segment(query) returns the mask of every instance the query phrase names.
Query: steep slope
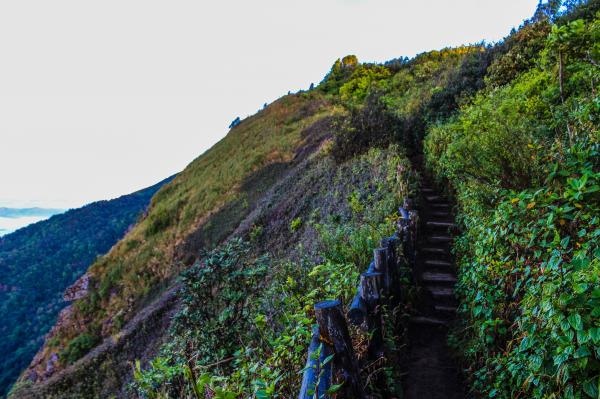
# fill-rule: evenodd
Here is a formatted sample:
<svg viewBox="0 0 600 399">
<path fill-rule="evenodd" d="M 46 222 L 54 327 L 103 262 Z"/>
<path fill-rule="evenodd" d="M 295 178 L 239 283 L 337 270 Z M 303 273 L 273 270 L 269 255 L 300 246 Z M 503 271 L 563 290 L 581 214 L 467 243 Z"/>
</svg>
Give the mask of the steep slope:
<svg viewBox="0 0 600 399">
<path fill-rule="evenodd" d="M 416 150 L 428 118 L 441 118 L 455 108 L 463 91 L 473 90 L 480 84 L 478 70 L 487 63 L 482 47 L 474 46 L 424 53 L 411 60 L 402 59 L 385 65 L 359 64 L 355 57 L 346 57 L 336 63 L 321 85 L 313 90 L 284 97 L 234 127 L 224 139 L 194 161 L 173 181 L 155 195 L 148 213 L 108 255 L 98 260 L 89 270 L 89 289 L 86 296 L 75 301 L 52 331 L 43 347 L 23 376 L 14 397 L 108 396 L 115 394 L 125 396 L 126 383 L 131 380 L 131 361 L 150 358 L 169 335 L 166 327 L 181 298 L 173 300 L 173 285 L 176 277 L 208 251 L 229 237 L 244 236 L 250 238 L 269 234 L 253 244 L 252 253 L 259 254 L 261 250 L 282 259 L 300 261 L 304 252 L 313 253 L 313 261 L 321 257 L 317 251 L 293 250 L 290 232 L 302 231 L 309 235 L 304 244 L 311 248 L 320 245 L 316 226 L 307 223 L 314 213 L 330 225 L 339 219 L 342 223 L 320 238 L 324 240 L 339 236 L 342 241 L 356 239 L 361 248 L 347 249 L 335 246 L 343 255 L 330 254 L 340 262 L 357 267 L 377 242 L 376 238 L 393 226 L 392 219 L 385 221 L 408 190 L 408 166 L 400 162 L 386 174 L 377 174 L 378 162 L 365 171 L 362 178 L 355 177 L 362 158 L 373 147 L 386 147 L 394 141 Z M 372 226 L 346 216 L 348 207 L 360 215 L 375 213 L 381 225 Z M 332 173 L 343 172 L 343 184 L 327 186 L 329 173 L 322 173 L 326 164 Z M 295 345 L 289 367 L 297 371 L 296 366 L 302 363 L 302 345 Z M 375 190 L 370 195 L 388 193 L 382 205 L 370 204 L 369 194 L 361 195 L 364 190 Z M 327 158 L 314 170 L 307 166 L 312 158 Z M 298 374 L 294 371 L 286 380 L 286 389 L 291 389 Z M 327 204 L 328 198 L 344 213 L 339 214 Z M 303 328 L 296 339 L 307 339 L 308 330 Z M 320 145 L 328 137 L 333 138 L 325 148 Z M 314 198 L 310 195 L 318 186 L 320 195 Z M 406 151 L 401 146 L 393 151 L 401 154 Z M 303 180 L 302 186 L 294 187 L 295 180 Z M 271 203 L 271 195 L 280 199 Z M 283 186 L 288 191 L 276 191 Z"/>
<path fill-rule="evenodd" d="M 150 187 L 109 201 L 99 201 L 34 224 L 0 238 L 0 318 L 2 322 L 0 329 L 0 350 L 3 356 L 0 362 L 0 396 L 2 396 L 21 371 L 30 361 L 43 342 L 43 337 L 54 323 L 59 312 L 67 304 L 63 299 L 63 291 L 84 273 L 97 256 L 104 254 L 119 240 L 147 207 L 152 197 L 170 178 Z"/>
<path fill-rule="evenodd" d="M 347 304 L 354 295 L 359 274 L 371 260 L 370 256 L 382 238 L 394 231 L 396 208 L 415 186 L 415 178 L 405 154 L 398 146 L 376 149 L 338 164 L 331 155 L 329 141 L 294 169 L 267 192 L 260 205 L 240 226 L 228 243 L 209 253 L 183 274 L 183 288 L 178 294 L 182 303 L 167 334 L 168 341 L 151 361 L 142 361 L 135 373 L 135 390 L 129 391 L 129 396 L 150 397 L 157 395 L 175 398 L 193 394 L 192 384 L 185 371 L 190 359 L 198 365 L 208 392 L 215 392 L 232 397 L 295 397 L 299 388 L 306 355 L 306 343 L 310 340 L 314 303 L 325 298 L 340 298 Z M 221 287 L 215 293 L 211 287 Z"/>
<path fill-rule="evenodd" d="M 256 195 L 252 186 L 248 191 L 241 186 L 245 179 L 264 170 L 264 176 L 258 179 L 269 184 L 284 169 L 278 169 L 277 165 L 290 161 L 298 147 L 309 140 L 300 133 L 308 126 L 332 112 L 332 108 L 319 93 L 304 93 L 284 97 L 234 128 L 225 138 L 196 160 L 154 196 L 147 215 L 106 255 L 93 264 L 88 273 L 90 279 L 88 295 L 75 301 L 70 311 L 53 330 L 26 376 L 36 381 L 45 379 L 82 356 L 103 339 L 117 333 L 145 303 L 165 288 L 186 263 L 192 262 L 197 253 L 191 250 L 210 246 L 226 237 L 249 210 L 249 203 Z M 227 212 L 228 224 L 207 224 L 210 215 L 221 216 Z"/>
</svg>

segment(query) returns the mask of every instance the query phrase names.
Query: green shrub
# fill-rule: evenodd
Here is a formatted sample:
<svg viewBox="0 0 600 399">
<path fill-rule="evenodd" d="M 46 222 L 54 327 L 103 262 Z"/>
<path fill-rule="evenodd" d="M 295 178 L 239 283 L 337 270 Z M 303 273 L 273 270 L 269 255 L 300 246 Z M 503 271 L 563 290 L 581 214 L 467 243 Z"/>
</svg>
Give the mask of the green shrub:
<svg viewBox="0 0 600 399">
<path fill-rule="evenodd" d="M 390 112 L 382 101 L 380 93 L 374 93 L 367 98 L 365 104 L 360 108 L 353 108 L 347 116 L 341 117 L 337 120 L 333 146 L 331 153 L 338 162 L 342 162 L 354 156 L 359 155 L 367 151 L 372 147 L 386 147 L 391 143 L 400 139 L 399 132 L 399 120 Z"/>
<path fill-rule="evenodd" d="M 351 107 L 361 105 L 369 93 L 383 89 L 386 85 L 391 74 L 390 70 L 383 66 L 368 64 L 363 64 L 354 68 L 352 74 L 347 82 L 339 88 L 340 100 Z"/>
<path fill-rule="evenodd" d="M 597 398 L 600 378 L 600 290 L 600 250 L 598 245 L 600 233 L 600 161 L 598 128 L 599 98 L 593 87 L 600 77 L 600 69 L 592 67 L 599 23 L 597 18 L 587 22 L 575 20 L 564 26 L 555 26 L 543 46 L 539 46 L 540 33 L 524 31 L 525 38 L 507 53 L 508 60 L 497 60 L 492 66 L 488 87 L 480 93 L 451 120 L 431 127 L 425 142 L 426 163 L 438 178 L 449 182 L 456 196 L 463 231 L 454 248 L 459 263 L 459 293 L 465 325 L 453 333 L 453 342 L 464 355 L 474 390 L 485 397 L 578 398 Z M 528 61 L 510 70 L 508 59 L 540 49 L 535 62 Z M 548 26 L 533 24 L 525 28 L 548 30 Z"/>
<path fill-rule="evenodd" d="M 264 227 L 261 225 L 253 225 L 250 231 L 249 236 L 250 241 L 253 242 L 257 241 L 261 236 L 263 233 Z"/>
<path fill-rule="evenodd" d="M 299 217 L 297 217 L 290 222 L 290 231 L 293 232 L 297 231 L 302 225 L 303 223 L 301 218 Z"/>
<path fill-rule="evenodd" d="M 324 77 L 323 81 L 319 84 L 318 89 L 326 94 L 337 95 L 341 86 L 348 80 L 358 63 L 357 56 L 349 55 L 341 59 L 337 59 L 334 63 L 328 74 Z"/>
<path fill-rule="evenodd" d="M 459 292 L 462 299 L 464 313 L 470 327 L 462 347 L 466 347 L 477 390 L 496 397 L 563 397 L 567 398 L 598 397 L 598 379 L 600 375 L 600 274 L 600 199 L 599 146 L 576 146 L 566 152 L 566 160 L 555 162 L 544 189 L 501 193 L 499 203 L 491 218 L 485 221 L 477 218 L 468 224 L 469 228 L 457 243 L 456 250 L 461 255 Z"/>
<path fill-rule="evenodd" d="M 547 102 L 541 96 L 541 91 L 548 86 L 551 81 L 549 74 L 536 71 L 525 75 L 512 85 L 478 95 L 469 106 L 463 108 L 458 116 L 448 123 L 436 126 L 431 129 L 425 141 L 425 150 L 430 167 L 448 179 L 455 181 L 473 180 L 482 185 L 507 188 L 524 188 L 540 183 L 543 175 L 541 164 L 543 160 L 543 150 L 540 145 L 551 140 L 554 132 Z"/>
<path fill-rule="evenodd" d="M 78 335 L 75 339 L 71 340 L 69 344 L 65 349 L 59 356 L 61 360 L 67 364 L 72 364 L 83 356 L 87 353 L 99 343 L 101 339 L 98 335 L 94 334 L 87 333 L 83 333 Z"/>
</svg>

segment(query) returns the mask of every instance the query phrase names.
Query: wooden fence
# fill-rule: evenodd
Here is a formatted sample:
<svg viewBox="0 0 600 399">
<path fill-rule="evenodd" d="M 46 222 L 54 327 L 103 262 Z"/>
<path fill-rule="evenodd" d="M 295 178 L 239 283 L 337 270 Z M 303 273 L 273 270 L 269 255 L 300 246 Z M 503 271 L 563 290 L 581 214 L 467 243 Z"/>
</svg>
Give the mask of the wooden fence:
<svg viewBox="0 0 600 399">
<path fill-rule="evenodd" d="M 400 287 L 400 269 L 407 266 L 414 270 L 418 215 L 412 208 L 411 202 L 407 200 L 399 210 L 400 215 L 397 231 L 390 237 L 383 239 L 380 248 L 374 249 L 373 260 L 365 272 L 361 274 L 356 294 L 351 303 L 347 315 L 344 315 L 343 306 L 339 300 L 329 300 L 317 303 L 314 308 L 317 324 L 313 330 L 311 342 L 308 349 L 308 355 L 298 399 L 320 399 L 329 397 L 328 391 L 339 389 L 340 397 L 362 399 L 366 397 L 360 375 L 359 363 L 354 352 L 349 332 L 347 321 L 369 333 L 369 341 L 367 351 L 368 361 L 372 362 L 383 357 L 384 346 L 383 325 L 381 310 L 383 304 L 393 308 L 403 299 Z M 338 381 L 341 386 L 333 386 L 334 375 Z"/>
</svg>

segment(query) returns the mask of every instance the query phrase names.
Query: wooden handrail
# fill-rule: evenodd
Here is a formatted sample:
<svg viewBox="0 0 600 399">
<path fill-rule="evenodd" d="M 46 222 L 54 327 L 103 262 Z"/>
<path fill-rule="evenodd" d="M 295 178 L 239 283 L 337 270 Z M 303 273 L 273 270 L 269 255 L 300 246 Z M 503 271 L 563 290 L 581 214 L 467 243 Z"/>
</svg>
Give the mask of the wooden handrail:
<svg viewBox="0 0 600 399">
<path fill-rule="evenodd" d="M 398 230 L 390 237 L 381 240 L 381 247 L 374 250 L 373 260 L 362 275 L 346 317 L 343 313 L 340 300 L 331 300 L 320 302 L 315 305 L 315 313 L 317 322 L 308 351 L 308 356 L 298 399 L 320 399 L 332 397 L 329 393 L 333 376 L 340 378 L 342 397 L 362 399 L 366 396 L 361 382 L 358 362 L 353 350 L 346 320 L 370 333 L 371 338 L 369 343 L 368 354 L 370 362 L 383 357 L 384 341 L 381 316 L 381 305 L 387 304 L 394 306 L 398 304 L 401 296 L 399 266 L 404 263 L 414 267 L 418 217 L 417 212 L 413 210 L 411 201 L 407 200 L 399 210 Z M 402 246 L 402 257 L 398 250 Z"/>
</svg>

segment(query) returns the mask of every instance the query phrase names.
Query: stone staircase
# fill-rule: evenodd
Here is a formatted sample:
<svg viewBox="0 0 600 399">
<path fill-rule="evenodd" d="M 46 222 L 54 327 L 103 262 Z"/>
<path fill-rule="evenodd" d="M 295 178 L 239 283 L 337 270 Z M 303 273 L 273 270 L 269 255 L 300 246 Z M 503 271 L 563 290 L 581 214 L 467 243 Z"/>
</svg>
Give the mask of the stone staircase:
<svg viewBox="0 0 600 399">
<path fill-rule="evenodd" d="M 419 207 L 419 214 L 421 218 L 420 229 L 414 273 L 415 282 L 420 288 L 420 294 L 418 314 L 412 317 L 409 327 L 408 337 L 409 351 L 409 361 L 405 383 L 405 399 L 436 399 L 446 398 L 457 399 L 466 397 L 459 367 L 451 356 L 451 352 L 447 345 L 448 327 L 456 316 L 457 301 L 454 294 L 454 287 L 457 280 L 456 272 L 450 250 L 453 239 L 453 234 L 456 230 L 450 202 L 430 184 L 426 182 L 421 191 L 421 203 Z"/>
</svg>

